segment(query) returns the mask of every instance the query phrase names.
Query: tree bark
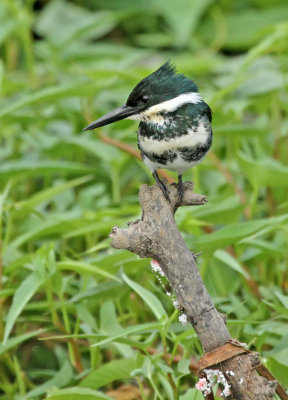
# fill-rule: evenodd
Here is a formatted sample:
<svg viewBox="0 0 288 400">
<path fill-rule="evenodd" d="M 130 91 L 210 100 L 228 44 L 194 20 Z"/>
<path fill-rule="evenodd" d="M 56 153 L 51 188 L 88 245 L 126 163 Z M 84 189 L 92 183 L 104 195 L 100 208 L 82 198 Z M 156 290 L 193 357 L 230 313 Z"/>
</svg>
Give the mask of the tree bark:
<svg viewBox="0 0 288 400">
<path fill-rule="evenodd" d="M 114 227 L 110 235 L 112 247 L 119 249 L 126 249 L 144 258 L 152 258 L 159 263 L 176 296 L 179 310 L 187 315 L 187 319 L 194 327 L 205 353 L 219 348 L 231 340 L 224 318 L 218 313 L 205 287 L 197 268 L 194 255 L 188 248 L 183 239 L 175 222 L 174 215 L 179 206 L 193 206 L 206 204 L 206 196 L 192 193 L 193 186 L 191 182 L 186 182 L 184 195 L 182 203 L 178 204 L 178 195 L 176 186 L 170 186 L 170 203 L 166 201 L 160 189 L 155 185 L 151 187 L 142 184 L 140 191 L 140 202 L 142 209 L 142 218 L 128 225 L 126 229 Z M 255 366 L 260 364 L 257 353 L 244 353 L 224 361 L 209 366 L 210 369 L 218 369 L 223 373 L 230 387 L 232 398 L 250 400 L 264 400 L 273 398 L 277 382 L 268 380 L 257 374 Z"/>
</svg>

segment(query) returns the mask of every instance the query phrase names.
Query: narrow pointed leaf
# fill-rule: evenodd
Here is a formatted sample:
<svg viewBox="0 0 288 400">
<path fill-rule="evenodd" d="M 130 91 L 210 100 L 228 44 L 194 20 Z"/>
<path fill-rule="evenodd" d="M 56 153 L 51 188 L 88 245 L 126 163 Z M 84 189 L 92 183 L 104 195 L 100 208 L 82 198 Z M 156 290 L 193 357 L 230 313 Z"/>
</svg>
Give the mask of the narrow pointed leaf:
<svg viewBox="0 0 288 400">
<path fill-rule="evenodd" d="M 17 318 L 28 302 L 35 293 L 39 287 L 43 284 L 44 280 L 43 276 L 36 272 L 32 272 L 20 285 L 17 289 L 13 298 L 11 307 L 8 314 L 4 334 L 4 344 L 6 343 L 8 338 L 15 323 Z"/>
<path fill-rule="evenodd" d="M 165 321 L 167 321 L 168 317 L 166 312 L 161 303 L 157 298 L 157 297 L 142 286 L 135 282 L 130 279 L 123 273 L 122 276 L 125 282 L 139 295 L 148 306 L 154 314 L 156 318 Z"/>
</svg>

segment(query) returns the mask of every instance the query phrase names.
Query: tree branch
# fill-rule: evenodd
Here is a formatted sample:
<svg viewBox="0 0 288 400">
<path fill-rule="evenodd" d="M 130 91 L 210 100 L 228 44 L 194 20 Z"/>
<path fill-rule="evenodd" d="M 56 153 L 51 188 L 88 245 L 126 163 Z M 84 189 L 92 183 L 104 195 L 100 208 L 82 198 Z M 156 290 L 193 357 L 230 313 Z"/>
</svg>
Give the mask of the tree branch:
<svg viewBox="0 0 288 400">
<path fill-rule="evenodd" d="M 187 316 L 188 320 L 193 326 L 198 336 L 204 351 L 207 354 L 215 349 L 219 349 L 232 340 L 226 326 L 224 318 L 218 313 L 205 287 L 197 268 L 195 261 L 195 256 L 188 248 L 183 239 L 175 222 L 174 215 L 179 206 L 193 206 L 206 204 L 206 196 L 193 193 L 193 185 L 189 182 L 184 183 L 185 191 L 182 203 L 178 205 L 178 194 L 176 186 L 170 186 L 170 203 L 167 202 L 157 185 L 152 186 L 142 185 L 140 189 L 140 202 L 142 209 L 142 215 L 141 219 L 128 224 L 128 228 L 122 229 L 115 226 L 110 234 L 112 248 L 126 249 L 144 258 L 148 257 L 154 259 L 159 263 L 171 286 L 176 296 L 179 307 Z M 234 398 L 238 400 L 261 400 L 272 399 L 275 392 L 276 381 L 269 381 L 256 373 L 255 365 L 260 365 L 258 354 L 244 351 L 243 354 L 237 355 L 227 359 L 215 359 L 209 366 L 210 370 L 220 370 L 224 374 Z M 227 370 L 233 372 L 227 374 Z"/>
</svg>

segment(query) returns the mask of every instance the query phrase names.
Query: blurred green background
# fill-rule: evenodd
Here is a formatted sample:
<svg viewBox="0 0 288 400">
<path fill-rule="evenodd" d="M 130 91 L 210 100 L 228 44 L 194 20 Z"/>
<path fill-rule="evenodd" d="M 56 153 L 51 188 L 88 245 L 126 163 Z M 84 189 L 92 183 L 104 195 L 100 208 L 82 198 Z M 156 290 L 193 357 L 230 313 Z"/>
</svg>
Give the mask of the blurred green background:
<svg viewBox="0 0 288 400">
<path fill-rule="evenodd" d="M 232 336 L 262 354 L 264 363 L 283 384 L 288 386 L 288 270 L 287 266 L 288 224 L 288 94 L 288 9 L 287 0 L 153 0 L 50 0 L 0 0 L 0 41 L 1 45 L 0 84 L 0 238 L 1 242 L 0 335 L 0 393 L 3 399 L 95 400 L 100 399 L 168 399 L 195 400 L 203 397 L 195 388 L 195 360 L 203 354 L 194 330 L 179 323 L 172 299 L 166 295 L 148 260 L 142 260 L 128 252 L 111 250 L 107 236 L 114 225 L 125 226 L 126 222 L 139 217 L 138 190 L 142 183 L 154 184 L 150 172 L 135 156 L 137 122 L 123 121 L 92 132 L 81 132 L 83 127 L 106 112 L 124 103 L 135 84 L 170 58 L 178 70 L 195 80 L 203 97 L 213 109 L 214 145 L 205 162 L 185 174 L 185 179 L 195 181 L 195 191 L 207 195 L 209 202 L 206 206 L 178 210 L 177 223 L 189 247 L 202 255 L 198 260 L 198 267 L 218 310 L 228 316 L 227 324 Z"/>
</svg>

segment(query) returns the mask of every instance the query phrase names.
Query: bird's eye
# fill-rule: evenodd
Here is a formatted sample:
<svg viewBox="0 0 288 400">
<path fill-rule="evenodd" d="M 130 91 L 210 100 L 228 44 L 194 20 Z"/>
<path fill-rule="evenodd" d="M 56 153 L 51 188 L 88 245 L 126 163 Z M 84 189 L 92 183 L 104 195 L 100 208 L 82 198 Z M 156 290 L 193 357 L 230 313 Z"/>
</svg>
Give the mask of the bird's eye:
<svg viewBox="0 0 288 400">
<path fill-rule="evenodd" d="M 143 103 L 147 103 L 150 99 L 150 97 L 145 95 L 143 97 L 142 95 L 140 99 Z"/>
</svg>

